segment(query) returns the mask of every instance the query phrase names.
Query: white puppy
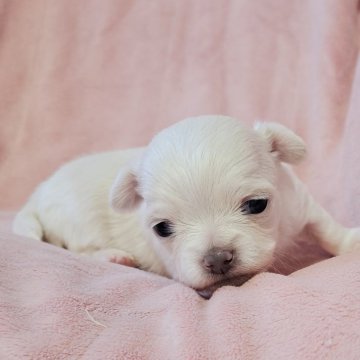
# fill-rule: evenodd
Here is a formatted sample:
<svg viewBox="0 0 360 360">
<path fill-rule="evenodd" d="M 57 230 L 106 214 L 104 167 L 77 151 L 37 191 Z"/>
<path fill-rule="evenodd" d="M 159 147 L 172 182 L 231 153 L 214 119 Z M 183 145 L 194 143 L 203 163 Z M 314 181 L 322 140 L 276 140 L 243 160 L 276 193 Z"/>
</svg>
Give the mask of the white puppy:
<svg viewBox="0 0 360 360">
<path fill-rule="evenodd" d="M 196 289 L 204 289 L 224 280 L 262 271 L 271 264 L 275 248 L 290 240 L 307 228 L 327 251 L 334 255 L 345 253 L 359 247 L 360 237 L 358 230 L 345 228 L 334 221 L 329 214 L 316 203 L 286 163 L 298 164 L 305 156 L 305 145 L 299 137 L 283 126 L 271 123 L 257 124 L 254 129 L 249 129 L 235 119 L 222 116 L 203 116 L 184 120 L 160 132 L 146 148 L 99 154 L 78 159 L 62 167 L 39 187 L 15 219 L 14 229 L 16 233 L 64 247 L 72 251 L 123 264 L 135 266 L 174 278 Z"/>
</svg>

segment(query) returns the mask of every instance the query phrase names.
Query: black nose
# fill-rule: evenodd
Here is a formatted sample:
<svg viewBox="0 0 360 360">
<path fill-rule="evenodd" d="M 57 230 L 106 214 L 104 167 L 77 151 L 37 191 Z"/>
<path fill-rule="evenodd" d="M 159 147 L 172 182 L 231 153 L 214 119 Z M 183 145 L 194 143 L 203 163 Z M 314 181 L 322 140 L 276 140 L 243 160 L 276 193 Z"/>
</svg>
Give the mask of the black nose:
<svg viewBox="0 0 360 360">
<path fill-rule="evenodd" d="M 233 256 L 233 251 L 218 248 L 210 249 L 203 259 L 203 265 L 206 270 L 213 274 L 220 274 L 224 275 L 229 271 L 233 264 L 234 254 Z"/>
</svg>

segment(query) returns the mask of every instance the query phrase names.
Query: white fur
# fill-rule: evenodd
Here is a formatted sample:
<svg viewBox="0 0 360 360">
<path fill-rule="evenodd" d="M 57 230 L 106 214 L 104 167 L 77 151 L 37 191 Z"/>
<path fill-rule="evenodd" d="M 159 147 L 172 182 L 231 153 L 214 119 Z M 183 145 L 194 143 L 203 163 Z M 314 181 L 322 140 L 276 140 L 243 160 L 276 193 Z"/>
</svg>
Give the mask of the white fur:
<svg viewBox="0 0 360 360">
<path fill-rule="evenodd" d="M 257 124 L 254 130 L 245 127 L 240 121 L 224 116 L 203 116 L 184 120 L 160 132 L 151 142 L 147 148 L 118 151 L 84 157 L 62 167 L 51 177 L 41 184 L 15 219 L 14 229 L 16 233 L 65 247 L 72 251 L 106 259 L 117 257 L 119 264 L 125 258 L 134 260 L 141 268 L 171 277 L 197 289 L 205 288 L 221 280 L 225 276 L 210 274 L 203 269 L 202 259 L 212 247 L 230 249 L 236 254 L 233 267 L 225 277 L 231 277 L 262 271 L 271 264 L 275 248 L 298 235 L 307 227 L 317 238 L 325 249 L 335 255 L 350 251 L 359 246 L 360 238 L 358 229 L 347 229 L 336 223 L 311 197 L 303 185 L 285 162 L 295 165 L 305 157 L 305 145 L 300 138 L 284 126 L 270 123 Z M 264 197 L 269 198 L 269 205 L 263 213 L 255 215 L 245 215 L 239 209 L 246 199 Z M 164 219 L 173 223 L 174 233 L 170 238 L 159 238 L 152 227 Z"/>
</svg>

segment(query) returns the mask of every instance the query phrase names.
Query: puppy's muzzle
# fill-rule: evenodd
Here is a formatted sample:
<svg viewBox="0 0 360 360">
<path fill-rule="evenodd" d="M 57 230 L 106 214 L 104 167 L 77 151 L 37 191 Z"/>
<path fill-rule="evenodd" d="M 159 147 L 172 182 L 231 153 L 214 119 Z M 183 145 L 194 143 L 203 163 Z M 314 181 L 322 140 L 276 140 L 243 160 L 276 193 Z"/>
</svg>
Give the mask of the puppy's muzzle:
<svg viewBox="0 0 360 360">
<path fill-rule="evenodd" d="M 228 271 L 232 268 L 234 260 L 234 252 L 232 251 L 219 248 L 213 248 L 204 256 L 202 266 L 203 264 L 204 269 L 213 274 L 225 275 Z"/>
</svg>

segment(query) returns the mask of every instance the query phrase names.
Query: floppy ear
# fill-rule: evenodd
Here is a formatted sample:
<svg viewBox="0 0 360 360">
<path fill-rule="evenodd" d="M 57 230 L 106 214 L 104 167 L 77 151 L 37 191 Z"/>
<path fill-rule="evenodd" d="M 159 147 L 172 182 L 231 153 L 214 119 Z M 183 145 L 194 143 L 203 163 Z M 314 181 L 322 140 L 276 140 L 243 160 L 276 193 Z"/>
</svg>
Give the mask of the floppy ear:
<svg viewBox="0 0 360 360">
<path fill-rule="evenodd" d="M 274 123 L 255 123 L 254 129 L 268 144 L 270 152 L 277 158 L 281 161 L 286 163 L 293 164 L 297 164 L 302 161 L 305 157 L 306 153 L 306 146 L 303 140 L 297 135 L 289 129 L 282 125 Z"/>
<path fill-rule="evenodd" d="M 132 210 L 138 206 L 142 199 L 138 192 L 138 182 L 137 177 L 134 171 L 128 168 L 120 172 L 114 182 L 110 191 L 110 205 L 114 210 L 119 212 Z"/>
</svg>

